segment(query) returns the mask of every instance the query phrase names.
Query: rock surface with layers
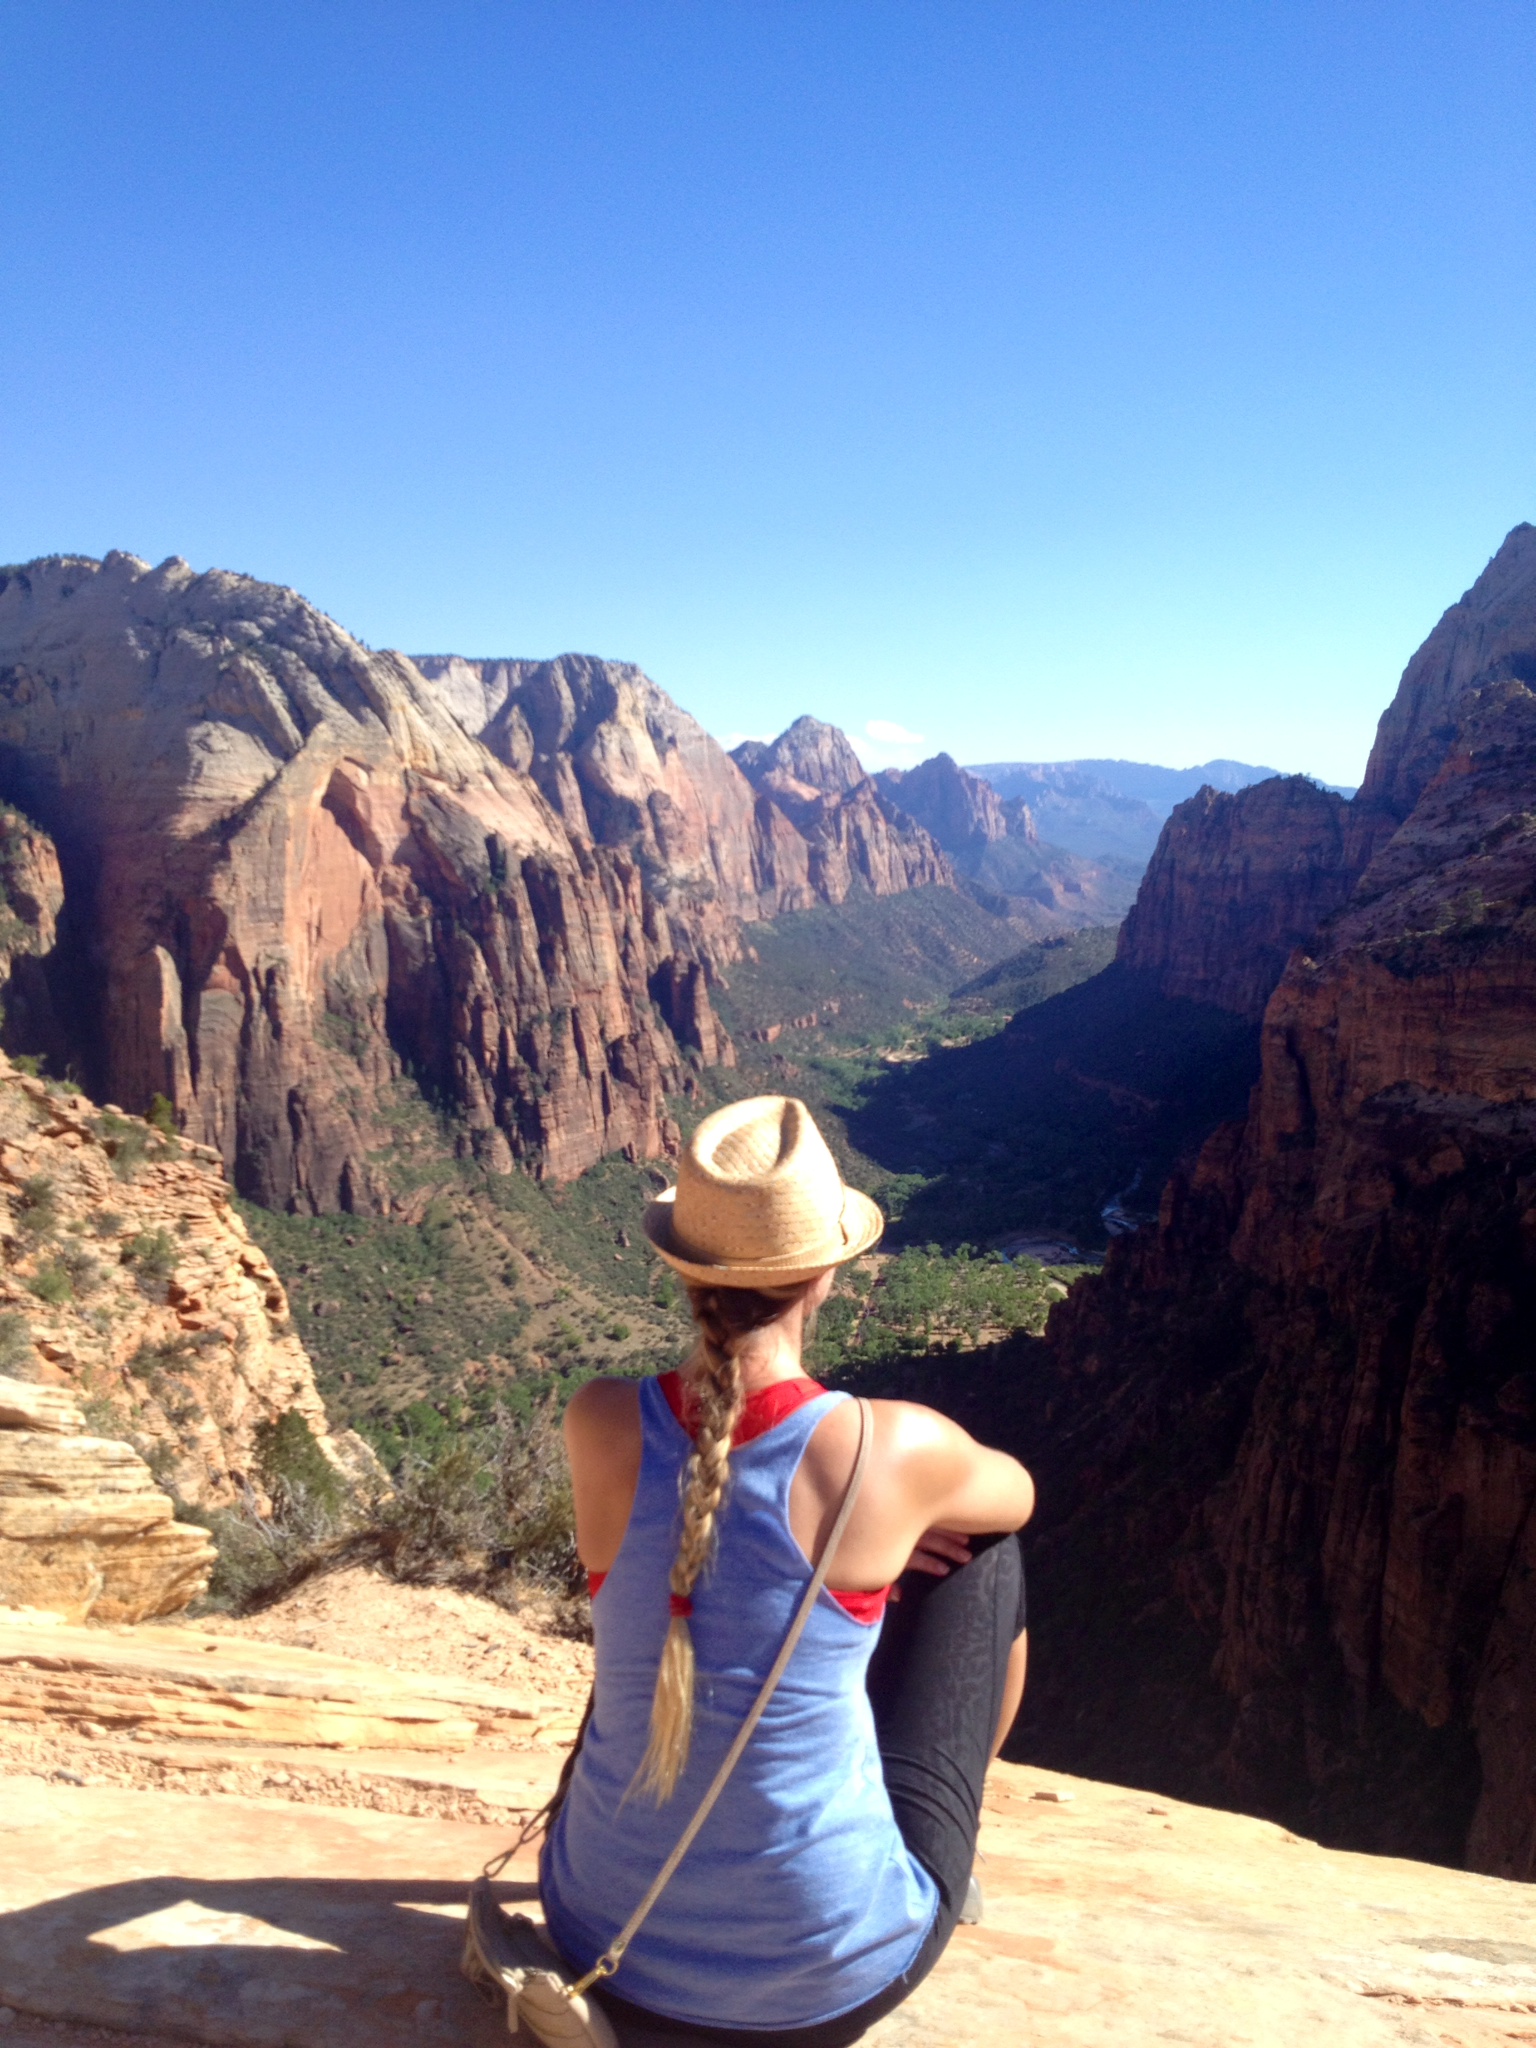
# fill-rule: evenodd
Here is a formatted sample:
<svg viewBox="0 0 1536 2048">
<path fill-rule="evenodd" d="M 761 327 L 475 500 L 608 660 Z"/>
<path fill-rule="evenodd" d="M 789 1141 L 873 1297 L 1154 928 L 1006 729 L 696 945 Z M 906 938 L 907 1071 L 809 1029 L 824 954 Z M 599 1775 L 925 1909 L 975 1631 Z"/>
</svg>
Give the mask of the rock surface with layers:
<svg viewBox="0 0 1536 2048">
<path fill-rule="evenodd" d="M 130 1631 L 8 1620 L 0 1609 L 0 1722 L 31 1726 L 93 1728 L 107 1735 L 353 1750 L 464 1750 L 477 1740 L 525 1736 L 546 1723 L 572 1724 L 580 1709 L 512 1695 L 470 1679 L 396 1673 L 379 1664 L 184 1627 L 148 1627 Z M 143 1621 L 166 1609 L 142 1615 L 107 1611 L 99 1603 L 92 1621 Z M 0 1435 L 0 1489 L 6 1485 L 6 1439 Z M 202 1538 L 201 1530 L 182 1529 L 185 1536 Z M 8 1503 L 0 1490 L 0 1516 Z"/>
<path fill-rule="evenodd" d="M 237 1745 L 165 1725 L 136 1740 L 70 1709 L 45 1728 L 1 1721 L 7 1854 L 0 1868 L 0 1997 L 22 2042 L 51 2022 L 61 2048 L 117 2048 L 70 2030 L 115 2025 L 231 2048 L 463 2048 L 509 2040 L 504 2007 L 480 2000 L 458 1973 L 466 1887 L 553 1788 L 561 1747 L 503 1720 L 465 1686 L 466 1719 L 484 1723 L 472 1747 L 333 1752 L 259 1737 Z M 1045 2048 L 1112 2048 L 1177 2040 L 1205 2048 L 1288 2048 L 1299 2038 L 1350 2048 L 1498 2048 L 1526 2031 L 1536 1992 L 1527 1892 L 1514 1884 L 1401 1860 L 1335 1853 L 1272 1823 L 1024 1765 L 1000 1764 L 990 1773 L 981 1818 L 982 1924 L 958 1930 L 931 1977 L 867 2036 L 872 2048 L 989 2048 L 1021 2038 Z M 424 1681 L 221 1636 L 214 1644 L 194 1630 L 44 1630 L 11 1631 L 36 1660 L 30 1683 L 61 1684 L 88 1666 L 180 1675 L 209 1702 L 239 1673 L 266 1686 L 249 1703 L 297 1713 L 350 1685 L 360 1706 L 400 1697 Z M 498 1876 L 501 1901 L 538 1917 L 535 1850 L 527 1846 Z"/>
<path fill-rule="evenodd" d="M 83 1421 L 76 1408 L 62 1425 L 59 1408 L 53 1405 L 42 1428 L 0 1421 L 0 1606 L 59 1615 L 65 1619 L 128 1623 L 180 1612 L 206 1588 L 215 1560 L 214 1544 L 203 1529 L 175 1521 L 172 1499 L 156 1484 L 148 1465 L 128 1444 L 83 1434 Z M 24 1407 L 29 1388 L 0 1380 L 0 1419 Z M 0 1719 L 8 1712 L 0 1680 Z"/>
</svg>

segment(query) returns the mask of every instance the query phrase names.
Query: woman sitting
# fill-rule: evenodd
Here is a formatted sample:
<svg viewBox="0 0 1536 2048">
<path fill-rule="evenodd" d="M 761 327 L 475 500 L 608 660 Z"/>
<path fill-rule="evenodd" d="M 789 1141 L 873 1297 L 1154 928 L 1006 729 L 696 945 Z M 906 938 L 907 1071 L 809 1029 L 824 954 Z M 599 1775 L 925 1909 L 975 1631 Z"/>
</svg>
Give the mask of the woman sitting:
<svg viewBox="0 0 1536 2048">
<path fill-rule="evenodd" d="M 708 1116 L 683 1152 L 676 1189 L 651 1204 L 644 1227 L 657 1252 L 687 1280 L 698 1343 L 680 1371 L 648 1381 L 594 1379 L 573 1396 L 565 1417 L 579 1549 L 594 1586 L 595 1705 L 540 1866 L 547 1927 L 569 1963 L 587 1972 L 619 1931 L 676 1844 L 778 1655 L 851 1483 L 863 1425 L 859 1403 L 804 1376 L 801 1349 L 837 1266 L 869 1250 L 884 1226 L 876 1204 L 845 1185 L 809 1111 L 795 1099 L 765 1096 Z M 938 1960 L 964 1906 L 972 1873 L 985 1769 L 1016 1713 L 1024 1679 L 1023 1576 L 1016 1532 L 1033 1511 L 1033 1484 L 1024 1468 L 926 1407 L 877 1400 L 864 1480 L 804 1633 L 722 1795 L 599 1999 L 629 2042 L 776 2043 L 788 2048 L 842 2048 L 907 1996 Z"/>
</svg>

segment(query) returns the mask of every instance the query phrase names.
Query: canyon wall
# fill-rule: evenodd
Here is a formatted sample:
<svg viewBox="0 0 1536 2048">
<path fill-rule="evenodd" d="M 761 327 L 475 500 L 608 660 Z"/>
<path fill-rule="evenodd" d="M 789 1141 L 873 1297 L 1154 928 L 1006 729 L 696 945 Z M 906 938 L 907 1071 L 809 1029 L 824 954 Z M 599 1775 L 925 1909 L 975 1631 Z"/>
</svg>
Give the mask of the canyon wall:
<svg viewBox="0 0 1536 2048">
<path fill-rule="evenodd" d="M 1289 958 L 1347 901 L 1373 857 L 1408 816 L 1452 744 L 1467 696 L 1505 679 L 1536 682 L 1536 526 L 1515 527 L 1474 585 L 1445 613 L 1410 662 L 1384 715 L 1360 791 L 1349 801 L 1301 776 L 1274 777 L 1230 793 L 1207 786 L 1171 812 L 1121 933 L 1118 957 L 1127 967 L 1153 975 L 1163 995 L 1215 1003 L 1257 1022 Z"/>
<path fill-rule="evenodd" d="M 499 1171 L 518 1160 L 563 1179 L 613 1150 L 654 1157 L 676 1143 L 665 1098 L 688 1084 L 690 1063 L 731 1057 L 709 1001 L 709 987 L 739 950 L 741 923 L 870 887 L 880 892 L 948 878 L 932 840 L 858 791 L 821 801 L 804 821 L 752 787 L 722 750 L 635 668 L 572 657 L 552 663 L 425 661 L 368 650 L 293 592 L 237 576 L 114 554 L 101 561 L 58 556 L 0 573 L 0 792 L 37 822 L 56 848 L 64 895 L 45 975 L 11 976 L 17 997 L 52 1006 L 28 1048 L 73 1063 L 92 1091 L 143 1111 L 164 1094 L 187 1136 L 215 1148 L 238 1188 L 267 1205 L 322 1210 L 387 1207 L 391 1195 L 376 1162 L 387 1141 L 390 1095 L 404 1076 L 457 1114 L 468 1147 Z"/>
<path fill-rule="evenodd" d="M 1442 617 L 1408 665 L 1392 703 L 1383 714 L 1357 802 L 1361 810 L 1381 810 L 1395 824 L 1407 816 L 1445 757 L 1458 721 L 1460 700 L 1476 689 L 1508 679 L 1536 683 L 1536 528 L 1529 523 L 1514 527 L 1477 581 Z"/>
<path fill-rule="evenodd" d="M 1205 788 L 1172 811 L 1121 931 L 1117 956 L 1128 969 L 1153 975 L 1162 995 L 1215 1004 L 1257 1023 L 1293 949 L 1310 938 L 1323 920 L 1345 902 L 1358 875 L 1356 848 L 1349 832 L 1350 805 L 1304 777 L 1275 777 L 1232 794 Z"/>
<path fill-rule="evenodd" d="M 1106 1266 L 1053 1314 L 1021 1430 L 1036 1438 L 1044 1474 L 1039 1578 L 1082 1627 L 1040 1640 L 1043 1678 L 1025 1715 L 1038 1753 L 1151 1783 L 1182 1783 L 1361 1846 L 1434 1855 L 1536 1879 L 1536 1513 L 1536 863 L 1536 698 L 1519 678 L 1536 670 L 1536 535 L 1519 528 L 1410 664 L 1354 806 L 1294 781 L 1198 799 L 1173 816 L 1125 944 L 1130 957 L 1238 1011 L 1263 1006 L 1261 1077 L 1245 1122 L 1224 1126 L 1164 1191 L 1158 1227 L 1112 1246 Z M 1273 915 L 1244 915 L 1266 871 Z M 1325 921 L 1302 933 L 1312 885 Z M 1236 908 L 1223 923 L 1223 860 Z"/>
</svg>

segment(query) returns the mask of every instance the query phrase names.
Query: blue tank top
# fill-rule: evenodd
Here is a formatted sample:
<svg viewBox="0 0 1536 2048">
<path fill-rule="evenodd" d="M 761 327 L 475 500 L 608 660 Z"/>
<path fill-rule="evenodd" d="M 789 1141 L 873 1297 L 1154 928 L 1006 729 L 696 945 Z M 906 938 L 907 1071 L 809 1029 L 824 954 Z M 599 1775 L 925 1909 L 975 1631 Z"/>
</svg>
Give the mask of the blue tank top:
<svg viewBox="0 0 1536 2048">
<path fill-rule="evenodd" d="M 864 1676 L 879 1631 L 855 1621 L 824 1589 L 789 1666 L 721 1798 L 623 1960 L 612 1988 L 631 2002 L 673 2019 L 763 2031 L 809 2026 L 859 2007 L 913 1962 L 938 1906 L 935 1882 L 903 1845 L 885 1789 Z M 567 1793 L 541 1860 L 541 1890 L 549 1931 L 570 1963 L 588 1969 L 623 1926 L 685 1827 L 762 1684 L 813 1573 L 787 1519 L 790 1486 L 812 1432 L 843 1394 L 825 1393 L 734 1452 L 715 1561 L 694 1590 L 691 1625 L 698 1669 L 690 1760 L 671 1800 L 660 1809 L 640 1790 L 625 1800 L 646 1748 L 652 1695 L 668 1618 L 668 1579 L 678 1540 L 680 1483 L 692 1446 L 654 1379 L 639 1388 L 644 1450 L 634 1505 L 620 1554 L 592 1603 L 597 1665 L 594 1709 Z"/>
</svg>

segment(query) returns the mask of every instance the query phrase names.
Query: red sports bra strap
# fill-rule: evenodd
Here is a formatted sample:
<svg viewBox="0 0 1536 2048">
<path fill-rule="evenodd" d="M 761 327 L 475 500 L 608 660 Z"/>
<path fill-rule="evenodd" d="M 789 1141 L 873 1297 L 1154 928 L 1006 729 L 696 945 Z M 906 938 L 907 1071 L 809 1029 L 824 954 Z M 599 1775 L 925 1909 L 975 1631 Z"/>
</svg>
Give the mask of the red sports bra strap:
<svg viewBox="0 0 1536 2048">
<path fill-rule="evenodd" d="M 733 1449 L 764 1435 L 805 1404 L 827 1391 L 811 1378 L 804 1376 L 771 1384 L 748 1398 L 733 1434 Z M 891 1588 L 862 1591 L 827 1588 L 832 1598 L 859 1624 L 872 1627 L 882 1619 Z M 689 1434 L 693 1433 L 685 1414 L 686 1390 L 681 1374 L 675 1369 L 659 1375 L 657 1381 L 675 1419 Z M 596 1597 L 608 1573 L 588 1571 L 588 1595 Z"/>
<path fill-rule="evenodd" d="M 802 1377 L 773 1383 L 748 1397 L 732 1435 L 732 1448 L 739 1448 L 765 1434 L 800 1408 L 827 1391 L 810 1377 Z M 691 1437 L 695 1432 L 686 1385 L 680 1372 L 674 1369 L 659 1376 L 658 1383 L 674 1417 Z"/>
</svg>

